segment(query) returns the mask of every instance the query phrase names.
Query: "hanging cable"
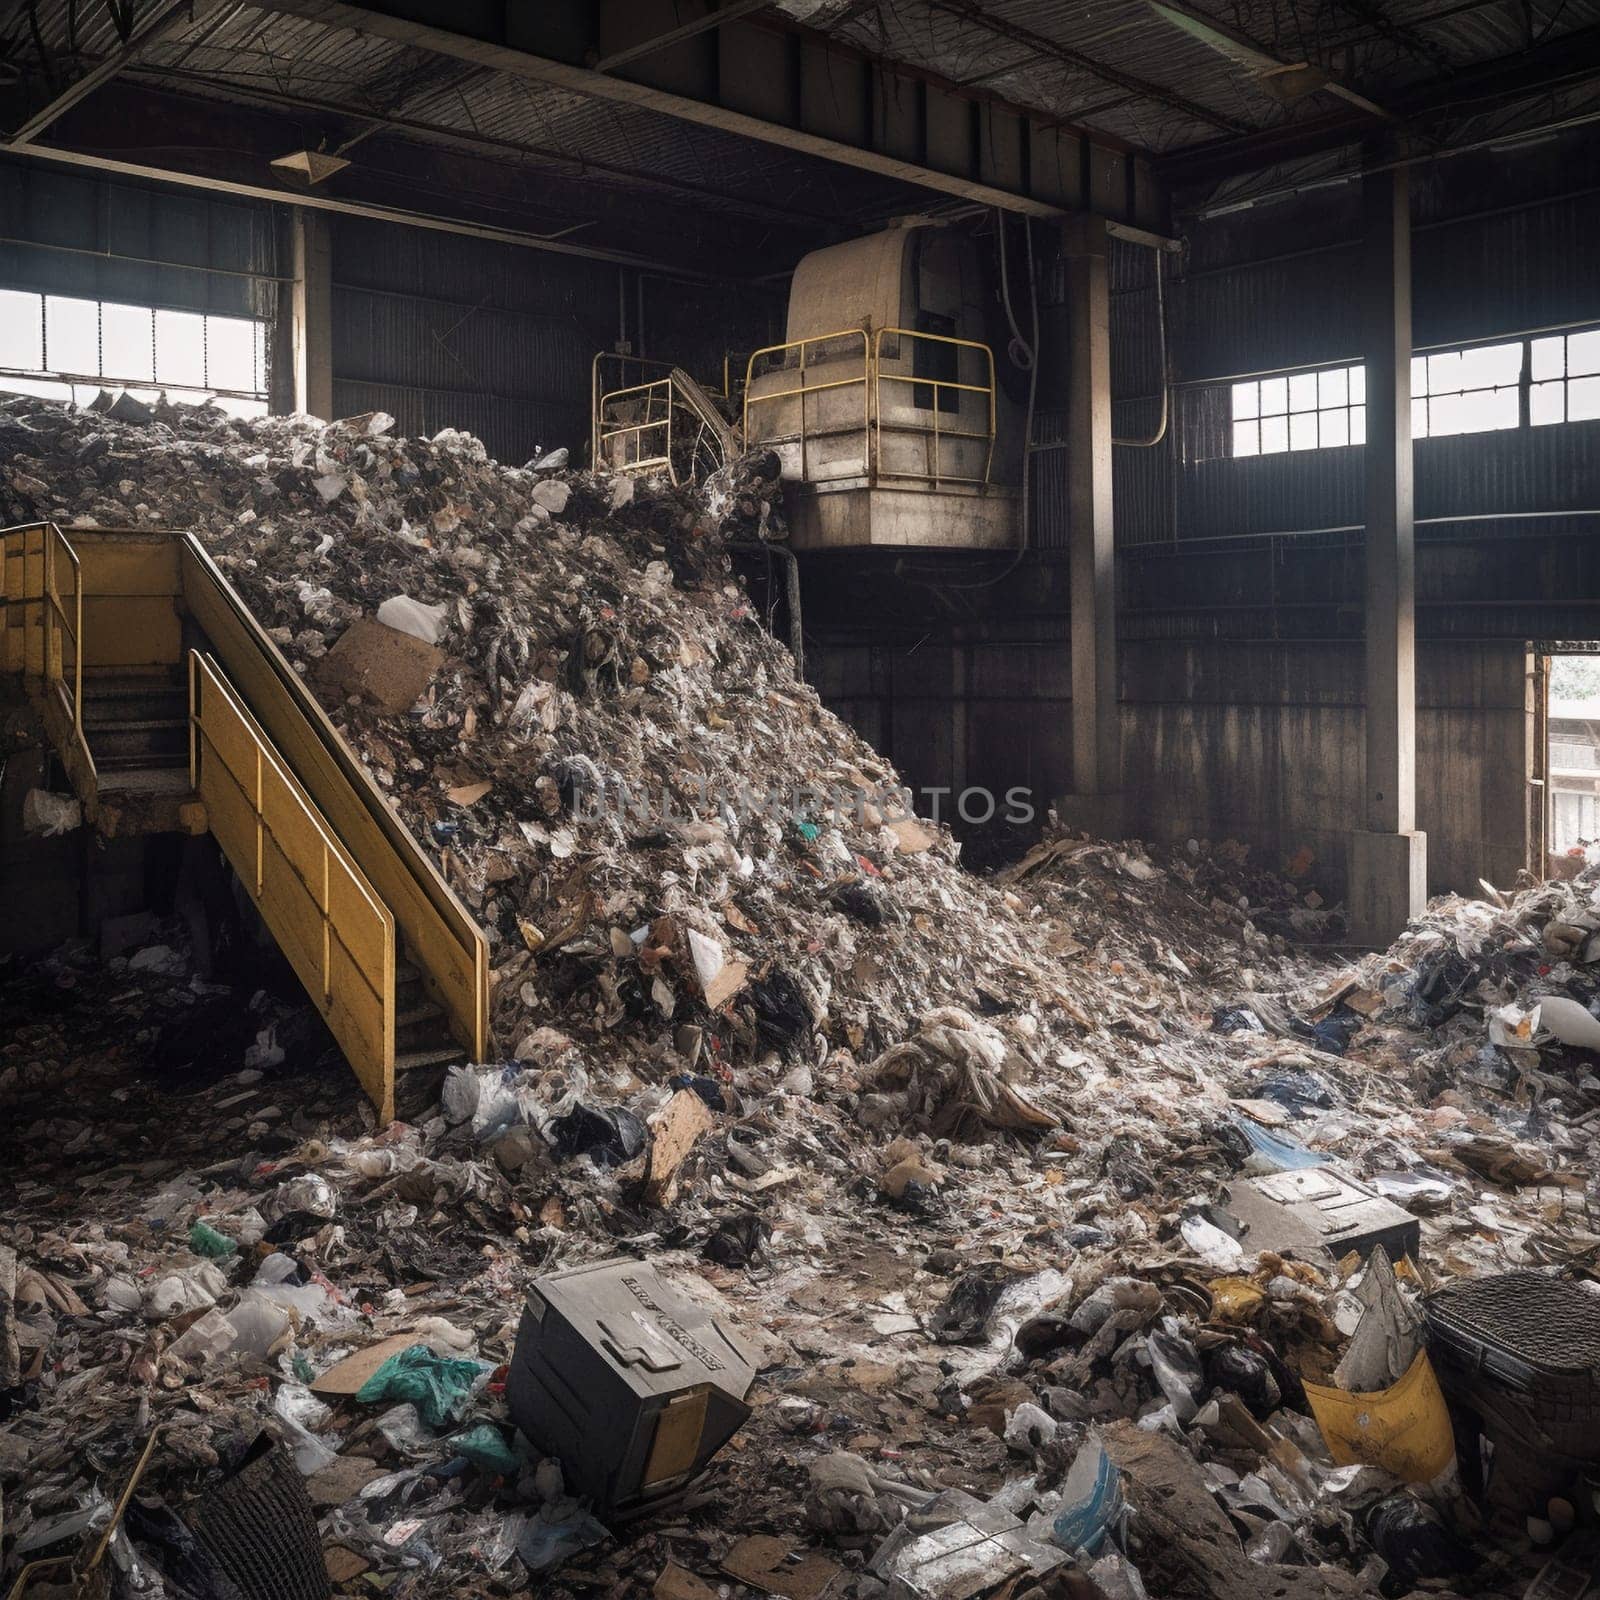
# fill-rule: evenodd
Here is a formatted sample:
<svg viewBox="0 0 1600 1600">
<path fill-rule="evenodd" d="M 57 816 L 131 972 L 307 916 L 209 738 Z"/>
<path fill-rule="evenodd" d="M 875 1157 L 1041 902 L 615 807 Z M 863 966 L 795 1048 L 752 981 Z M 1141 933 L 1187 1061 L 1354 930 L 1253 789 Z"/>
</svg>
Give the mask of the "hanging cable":
<svg viewBox="0 0 1600 1600">
<path fill-rule="evenodd" d="M 1023 560 L 1030 547 L 1030 500 L 1032 443 L 1038 370 L 1037 358 L 1040 328 L 1035 262 L 1031 233 L 1031 217 L 1023 216 L 1027 255 L 1031 340 L 1024 340 L 1014 315 L 1009 290 L 1005 213 L 996 209 L 1002 301 L 1012 336 L 1008 354 L 1014 365 L 1028 373 L 1029 380 L 1022 440 L 1022 463 L 1018 546 L 1005 566 L 988 578 L 964 583 L 922 579 L 931 586 L 951 590 L 978 590 L 993 586 L 1011 575 Z"/>
<path fill-rule="evenodd" d="M 1160 408 L 1158 424 L 1153 433 L 1145 437 L 1131 438 L 1113 438 L 1112 443 L 1117 446 L 1140 448 L 1151 448 L 1161 443 L 1167 432 L 1169 417 L 1169 392 L 1170 388 L 1168 346 L 1164 307 L 1162 249 L 1155 246 L 1155 287 L 1161 369 L 1160 378 Z"/>
</svg>

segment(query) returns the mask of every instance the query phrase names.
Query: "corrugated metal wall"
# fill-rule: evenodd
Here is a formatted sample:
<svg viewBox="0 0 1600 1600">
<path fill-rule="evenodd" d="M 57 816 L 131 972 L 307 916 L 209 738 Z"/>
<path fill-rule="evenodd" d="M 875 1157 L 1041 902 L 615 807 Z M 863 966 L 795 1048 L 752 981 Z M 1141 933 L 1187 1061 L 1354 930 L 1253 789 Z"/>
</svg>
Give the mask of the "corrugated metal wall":
<svg viewBox="0 0 1600 1600">
<path fill-rule="evenodd" d="M 1147 439 L 1159 426 L 1162 377 L 1162 328 L 1171 311 L 1171 267 L 1165 268 L 1164 312 L 1157 306 L 1155 252 L 1141 246 L 1113 239 L 1109 260 L 1113 429 L 1119 439 Z M 1035 443 L 1054 446 L 1066 438 L 1067 342 L 1065 261 L 1055 240 L 1036 228 L 1035 244 L 1040 256 L 1041 368 L 1033 438 Z M 1168 538 L 1172 509 L 1172 481 L 1166 440 L 1152 447 L 1118 446 L 1113 453 L 1113 489 L 1119 541 L 1133 543 Z M 1068 449 L 1052 448 L 1037 452 L 1031 462 L 1031 541 L 1038 550 L 1064 552 L 1068 546 L 1067 485 L 1071 468 Z"/>
<path fill-rule="evenodd" d="M 596 349 L 614 339 L 619 268 L 466 237 L 337 216 L 332 225 L 335 412 L 343 416 L 380 408 L 395 415 L 400 433 L 430 434 L 448 426 L 475 433 L 496 458 L 519 465 L 539 449 L 567 445 L 577 459 L 587 446 L 590 361 Z"/>
<path fill-rule="evenodd" d="M 0 161 L 0 285 L 51 294 L 155 306 L 185 311 L 271 318 L 277 294 L 272 279 L 287 269 L 277 259 L 274 209 L 270 205 L 128 180 L 100 178 L 17 160 Z"/>
<path fill-rule="evenodd" d="M 642 308 L 646 355 L 679 362 L 706 379 L 720 378 L 723 350 L 748 350 L 780 328 L 786 289 L 686 284 L 644 273 L 635 269 L 497 243 L 351 218 L 334 218 L 332 230 L 335 411 L 342 415 L 380 408 L 395 416 L 401 432 L 430 434 L 447 426 L 475 433 L 497 459 L 518 465 L 539 450 L 566 445 L 578 461 L 588 451 L 592 357 L 625 336 L 637 351 Z"/>
<path fill-rule="evenodd" d="M 1359 190 L 1353 184 L 1191 225 L 1188 257 L 1167 298 L 1177 393 L 1172 435 L 1155 460 L 1134 461 L 1125 449 L 1116 452 L 1117 531 L 1121 549 L 1346 526 L 1362 521 L 1363 451 L 1352 447 L 1237 460 L 1227 457 L 1227 381 L 1240 375 L 1359 360 Z M 1600 319 L 1600 276 L 1593 265 L 1600 238 L 1600 188 L 1570 192 L 1573 177 L 1600 149 L 1593 136 L 1488 159 L 1464 158 L 1419 168 L 1413 182 L 1413 333 L 1417 347 L 1451 346 Z M 1574 509 L 1596 506 L 1600 424 L 1581 423 L 1416 442 L 1418 518 Z M 1124 272 L 1113 286 L 1114 376 L 1119 394 L 1150 364 L 1151 295 Z M 1484 540 L 1504 537 L 1506 524 L 1476 524 Z M 1118 403 L 1118 428 L 1132 404 Z"/>
</svg>

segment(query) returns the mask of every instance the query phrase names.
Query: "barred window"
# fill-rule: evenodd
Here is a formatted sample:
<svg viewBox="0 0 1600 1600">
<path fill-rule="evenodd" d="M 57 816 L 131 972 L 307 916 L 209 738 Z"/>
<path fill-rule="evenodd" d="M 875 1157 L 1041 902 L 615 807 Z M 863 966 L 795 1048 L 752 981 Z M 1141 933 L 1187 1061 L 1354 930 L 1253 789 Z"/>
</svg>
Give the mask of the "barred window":
<svg viewBox="0 0 1600 1600">
<path fill-rule="evenodd" d="M 262 416 L 267 414 L 267 323 L 261 320 L 0 289 L 0 390 L 87 403 L 101 387 L 127 388 L 139 398 L 152 399 L 163 389 L 176 401 L 212 401 L 237 416 Z"/>
<path fill-rule="evenodd" d="M 1520 390 L 1524 342 L 1518 341 L 1414 356 L 1412 360 L 1412 438 L 1417 439 L 1514 428 L 1520 425 Z"/>
<path fill-rule="evenodd" d="M 1237 457 L 1364 444 L 1366 421 L 1364 369 L 1360 366 L 1342 366 L 1315 371 L 1237 382 L 1231 386 L 1232 454 Z"/>
<path fill-rule="evenodd" d="M 1529 420 L 1534 426 L 1600 418 L 1600 328 L 1531 340 Z"/>
</svg>

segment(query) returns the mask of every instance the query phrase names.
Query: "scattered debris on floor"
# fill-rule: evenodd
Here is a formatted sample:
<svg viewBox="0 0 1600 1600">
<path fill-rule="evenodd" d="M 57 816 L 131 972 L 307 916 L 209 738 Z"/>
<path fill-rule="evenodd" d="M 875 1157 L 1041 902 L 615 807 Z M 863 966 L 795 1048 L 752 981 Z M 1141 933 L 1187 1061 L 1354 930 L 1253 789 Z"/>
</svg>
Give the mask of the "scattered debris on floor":
<svg viewBox="0 0 1600 1600">
<path fill-rule="evenodd" d="M 489 931 L 498 1058 L 454 1070 L 407 1120 L 380 1127 L 306 1007 L 207 977 L 180 918 L 0 971 L 0 1559 L 27 1592 L 186 1596 L 777 1595 L 796 1600 L 993 1600 L 1585 1594 L 1600 1550 L 1600 1232 L 1591 1213 L 1599 1119 L 1600 867 L 1519 892 L 1438 901 L 1388 953 L 1336 960 L 1336 909 L 1233 845 L 1108 845 L 1056 831 L 994 880 L 968 874 L 947 830 L 893 812 L 894 772 L 818 703 L 730 574 L 724 539 L 780 529 L 758 469 L 734 469 L 732 530 L 690 493 L 557 469 L 502 469 L 465 435 L 398 441 L 384 419 L 238 421 L 164 405 L 142 424 L 26 400 L 0 402 L 0 478 L 13 515 L 197 529 Z"/>
</svg>

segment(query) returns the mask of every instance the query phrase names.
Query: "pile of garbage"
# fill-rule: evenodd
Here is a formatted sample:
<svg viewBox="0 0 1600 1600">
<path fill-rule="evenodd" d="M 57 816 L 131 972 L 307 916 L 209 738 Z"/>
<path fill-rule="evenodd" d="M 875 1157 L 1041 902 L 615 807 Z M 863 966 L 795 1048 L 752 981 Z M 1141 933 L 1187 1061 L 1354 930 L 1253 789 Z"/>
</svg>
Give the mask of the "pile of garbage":
<svg viewBox="0 0 1600 1600">
<path fill-rule="evenodd" d="M 464 436 L 396 441 L 381 420 L 241 422 L 164 406 L 143 426 L 23 400 L 0 404 L 0 479 L 17 515 L 196 528 L 490 932 L 500 1058 L 451 1071 L 434 1104 L 380 1128 L 312 1016 L 243 974 L 220 984 L 175 919 L 114 954 L 82 944 L 0 976 L 0 1556 L 8 1575 L 41 1558 L 139 1596 L 544 1593 L 951 1599 L 1051 1597 L 1581 1594 L 1594 1560 L 1599 1236 L 1586 1205 L 1597 1136 L 1595 1060 L 1555 998 L 1589 1009 L 1588 934 L 1600 929 L 1600 871 L 1507 900 L 1441 902 L 1389 953 L 1350 966 L 1295 948 L 1293 911 L 1334 916 L 1224 844 L 1159 852 L 1056 835 L 997 881 L 968 875 L 946 830 L 895 810 L 893 770 L 817 703 L 728 571 L 725 542 L 774 519 L 760 470 L 722 486 L 734 528 L 698 494 L 543 465 L 503 469 Z M 399 685 L 351 660 L 357 628 L 411 667 Z"/>
</svg>

